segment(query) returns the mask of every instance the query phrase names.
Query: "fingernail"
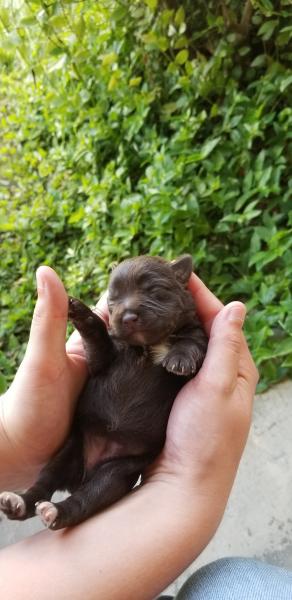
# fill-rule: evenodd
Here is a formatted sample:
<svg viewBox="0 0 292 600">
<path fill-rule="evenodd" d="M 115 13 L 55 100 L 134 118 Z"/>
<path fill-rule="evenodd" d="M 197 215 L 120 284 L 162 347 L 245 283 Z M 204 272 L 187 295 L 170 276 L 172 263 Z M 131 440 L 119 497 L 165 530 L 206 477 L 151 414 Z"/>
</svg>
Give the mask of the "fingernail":
<svg viewBox="0 0 292 600">
<path fill-rule="evenodd" d="M 228 320 L 232 322 L 236 322 L 241 324 L 242 325 L 243 325 L 246 315 L 246 308 L 244 304 L 238 302 L 234 303 L 228 304 L 226 308 L 228 309 L 227 316 Z"/>
<path fill-rule="evenodd" d="M 46 282 L 42 272 L 41 268 L 38 268 L 36 272 L 36 278 L 38 295 L 39 297 L 43 295 L 45 293 L 46 289 Z"/>
</svg>

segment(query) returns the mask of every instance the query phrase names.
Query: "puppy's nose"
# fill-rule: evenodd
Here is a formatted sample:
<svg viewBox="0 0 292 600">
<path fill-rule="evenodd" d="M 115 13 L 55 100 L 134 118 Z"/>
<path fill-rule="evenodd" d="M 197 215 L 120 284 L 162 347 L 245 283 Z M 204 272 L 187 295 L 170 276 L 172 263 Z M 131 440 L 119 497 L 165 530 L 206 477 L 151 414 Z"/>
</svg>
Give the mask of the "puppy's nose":
<svg viewBox="0 0 292 600">
<path fill-rule="evenodd" d="M 132 326 L 135 324 L 138 319 L 138 314 L 132 311 L 125 311 L 122 317 L 122 323 L 127 326 Z"/>
</svg>

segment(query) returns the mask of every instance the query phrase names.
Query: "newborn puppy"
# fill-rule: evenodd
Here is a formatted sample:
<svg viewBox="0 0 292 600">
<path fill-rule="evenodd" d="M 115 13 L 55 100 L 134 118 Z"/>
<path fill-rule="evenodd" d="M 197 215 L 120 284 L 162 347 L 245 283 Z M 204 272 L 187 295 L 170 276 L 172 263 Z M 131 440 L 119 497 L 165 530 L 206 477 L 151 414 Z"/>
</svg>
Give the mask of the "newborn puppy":
<svg viewBox="0 0 292 600">
<path fill-rule="evenodd" d="M 0 507 L 8 518 L 23 520 L 38 514 L 46 526 L 54 530 L 77 524 L 118 500 L 131 490 L 146 468 L 160 452 L 164 444 L 168 419 L 173 402 L 178 392 L 188 379 L 195 375 L 202 364 L 206 352 L 207 338 L 197 318 L 192 297 L 187 288 L 193 262 L 188 254 L 172 262 L 156 257 L 143 256 L 123 261 L 111 274 L 109 286 L 108 303 L 110 319 L 108 331 L 103 320 L 77 299 L 69 298 L 69 318 L 81 334 L 87 360 L 90 376 L 79 398 L 70 435 L 64 445 L 42 470 L 36 483 L 24 493 L 3 492 L 0 496 Z M 72 495 L 60 502 L 52 503 L 50 499 L 56 490 L 68 490 Z"/>
</svg>

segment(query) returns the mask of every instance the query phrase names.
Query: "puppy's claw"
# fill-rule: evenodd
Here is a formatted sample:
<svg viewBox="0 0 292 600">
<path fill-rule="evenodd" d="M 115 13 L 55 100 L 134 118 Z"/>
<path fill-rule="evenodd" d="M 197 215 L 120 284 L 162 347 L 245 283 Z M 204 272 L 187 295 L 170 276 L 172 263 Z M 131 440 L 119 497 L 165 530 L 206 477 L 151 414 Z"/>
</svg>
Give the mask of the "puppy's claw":
<svg viewBox="0 0 292 600">
<path fill-rule="evenodd" d="M 197 369 L 197 362 L 194 357 L 184 356 L 178 355 L 180 356 L 166 356 L 162 363 L 162 365 L 165 369 L 173 374 L 185 377 L 192 376 L 196 375 Z"/>
</svg>

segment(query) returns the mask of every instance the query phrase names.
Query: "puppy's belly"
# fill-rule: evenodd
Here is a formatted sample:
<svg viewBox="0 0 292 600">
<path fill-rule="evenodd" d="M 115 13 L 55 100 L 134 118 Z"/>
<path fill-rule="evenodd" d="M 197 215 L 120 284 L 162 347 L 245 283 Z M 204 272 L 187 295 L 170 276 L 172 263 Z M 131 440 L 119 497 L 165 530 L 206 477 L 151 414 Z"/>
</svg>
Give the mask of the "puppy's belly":
<svg viewBox="0 0 292 600">
<path fill-rule="evenodd" d="M 97 463 L 103 462 L 107 459 L 112 458 L 117 456 L 121 456 L 126 453 L 122 444 L 108 437 L 98 435 L 86 434 L 84 441 L 84 459 L 85 469 L 88 470 L 95 466 Z"/>
</svg>

